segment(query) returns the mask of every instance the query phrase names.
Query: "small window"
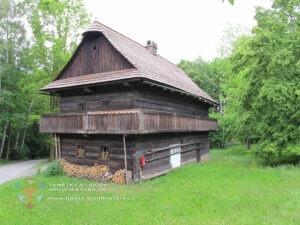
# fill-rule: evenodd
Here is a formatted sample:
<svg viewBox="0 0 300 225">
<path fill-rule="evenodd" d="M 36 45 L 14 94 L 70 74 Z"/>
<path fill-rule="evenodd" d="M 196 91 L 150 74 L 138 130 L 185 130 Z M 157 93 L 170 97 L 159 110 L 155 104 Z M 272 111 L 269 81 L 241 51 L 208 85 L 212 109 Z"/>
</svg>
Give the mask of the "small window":
<svg viewBox="0 0 300 225">
<path fill-rule="evenodd" d="M 76 150 L 76 156 L 79 158 L 84 158 L 85 157 L 85 153 L 84 146 L 82 145 L 77 145 Z"/>
<path fill-rule="evenodd" d="M 106 145 L 101 145 L 100 148 L 100 159 L 108 159 L 109 151 L 109 147 Z"/>
<path fill-rule="evenodd" d="M 83 103 L 79 103 L 78 105 L 79 111 L 84 111 L 85 109 L 85 104 Z"/>
</svg>

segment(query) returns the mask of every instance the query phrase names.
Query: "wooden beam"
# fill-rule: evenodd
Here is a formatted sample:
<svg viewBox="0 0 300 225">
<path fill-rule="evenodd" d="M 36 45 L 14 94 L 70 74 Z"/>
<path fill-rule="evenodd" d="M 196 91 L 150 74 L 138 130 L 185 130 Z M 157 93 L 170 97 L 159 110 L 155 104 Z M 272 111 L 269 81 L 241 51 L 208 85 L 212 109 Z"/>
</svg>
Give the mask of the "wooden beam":
<svg viewBox="0 0 300 225">
<path fill-rule="evenodd" d="M 125 136 L 127 135 L 123 134 L 123 143 L 124 153 L 124 157 L 125 171 L 125 183 L 127 186 L 127 161 L 126 146 L 126 140 Z"/>
<path fill-rule="evenodd" d="M 58 154 L 59 160 L 61 157 L 61 141 L 59 133 L 58 135 Z"/>
<path fill-rule="evenodd" d="M 157 84 L 153 82 L 144 80 L 142 82 L 151 86 L 156 86 L 162 88 L 164 90 L 168 90 L 172 92 L 177 92 L 181 94 L 182 95 L 194 97 L 198 98 L 197 97 L 199 96 L 191 93 L 189 93 L 187 92 L 182 90 L 170 87 L 168 87 L 164 85 Z M 205 100 L 205 104 L 206 103 L 210 104 L 211 105 L 217 105 L 217 104 L 209 100 L 202 97 L 199 97 L 198 99 L 203 102 L 204 102 L 203 100 Z"/>
<path fill-rule="evenodd" d="M 58 157 L 58 152 L 57 139 L 57 135 L 55 132 L 54 136 L 55 148 L 55 159 L 59 158 Z"/>
<path fill-rule="evenodd" d="M 83 90 L 85 93 L 94 93 L 94 92 L 91 88 L 87 87 L 84 87 Z"/>
</svg>

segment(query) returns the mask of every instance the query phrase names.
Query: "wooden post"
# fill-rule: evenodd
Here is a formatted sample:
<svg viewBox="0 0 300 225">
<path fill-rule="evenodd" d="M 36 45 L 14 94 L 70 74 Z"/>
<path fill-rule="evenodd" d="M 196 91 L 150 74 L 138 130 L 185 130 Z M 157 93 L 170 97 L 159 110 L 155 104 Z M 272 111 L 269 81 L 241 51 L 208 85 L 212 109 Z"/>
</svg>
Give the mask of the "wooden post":
<svg viewBox="0 0 300 225">
<path fill-rule="evenodd" d="M 58 135 L 58 154 L 59 160 L 61 157 L 61 142 L 60 135 Z"/>
<path fill-rule="evenodd" d="M 54 136 L 55 148 L 55 159 L 59 158 L 58 157 L 58 153 L 57 140 L 57 136 L 55 132 Z"/>
<path fill-rule="evenodd" d="M 125 182 L 127 186 L 127 161 L 126 146 L 126 141 L 125 136 L 127 135 L 123 134 L 123 140 L 124 152 L 124 156 L 125 170 Z"/>
<path fill-rule="evenodd" d="M 142 170 L 140 166 L 139 171 L 140 180 L 139 180 L 141 184 L 142 178 Z"/>
</svg>

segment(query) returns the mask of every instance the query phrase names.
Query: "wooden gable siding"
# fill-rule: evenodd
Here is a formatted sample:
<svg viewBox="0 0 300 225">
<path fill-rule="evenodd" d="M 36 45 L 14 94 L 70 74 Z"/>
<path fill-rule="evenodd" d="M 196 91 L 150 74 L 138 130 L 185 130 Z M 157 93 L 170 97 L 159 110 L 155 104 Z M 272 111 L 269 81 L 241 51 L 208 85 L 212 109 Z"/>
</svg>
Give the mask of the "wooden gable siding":
<svg viewBox="0 0 300 225">
<path fill-rule="evenodd" d="M 92 35 L 86 36 L 72 58 L 57 79 L 61 79 L 79 76 L 90 74 L 122 70 L 134 68 L 127 59 L 118 52 L 109 42 L 102 34 Z"/>
</svg>

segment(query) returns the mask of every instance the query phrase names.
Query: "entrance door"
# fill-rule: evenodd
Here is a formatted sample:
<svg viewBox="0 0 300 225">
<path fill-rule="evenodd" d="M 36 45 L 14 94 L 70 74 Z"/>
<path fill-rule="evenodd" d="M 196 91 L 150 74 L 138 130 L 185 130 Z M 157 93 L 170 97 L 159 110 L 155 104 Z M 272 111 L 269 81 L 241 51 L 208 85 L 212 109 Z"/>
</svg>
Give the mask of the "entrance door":
<svg viewBox="0 0 300 225">
<path fill-rule="evenodd" d="M 170 150 L 170 163 L 172 168 L 175 168 L 180 167 L 181 163 L 181 147 L 177 145 L 174 145 L 174 148 L 172 145 L 172 148 Z"/>
</svg>

